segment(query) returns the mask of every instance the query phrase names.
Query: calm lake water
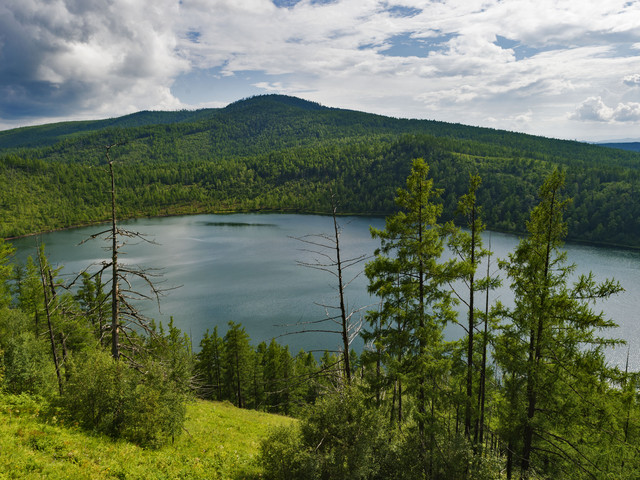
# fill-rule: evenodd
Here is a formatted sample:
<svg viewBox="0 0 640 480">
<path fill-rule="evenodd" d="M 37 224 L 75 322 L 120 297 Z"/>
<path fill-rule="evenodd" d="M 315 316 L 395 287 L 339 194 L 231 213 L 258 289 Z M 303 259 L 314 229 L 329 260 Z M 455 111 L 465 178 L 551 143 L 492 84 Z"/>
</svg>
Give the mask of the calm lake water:
<svg viewBox="0 0 640 480">
<path fill-rule="evenodd" d="M 161 299 L 160 312 L 153 302 L 143 306 L 142 310 L 148 315 L 166 324 L 172 315 L 176 326 L 191 336 L 195 350 L 204 332 L 218 326 L 219 334 L 225 334 L 228 321 L 241 322 L 255 344 L 276 337 L 280 343 L 288 344 L 292 351 L 336 349 L 340 343 L 339 335 L 323 333 L 286 334 L 303 328 L 294 324 L 319 320 L 325 317 L 325 309 L 316 304 L 337 305 L 334 277 L 327 273 L 297 265 L 297 261 L 313 261 L 314 255 L 304 250 L 309 247 L 292 237 L 332 232 L 333 225 L 330 217 L 302 215 L 260 214 L 238 214 L 234 215 L 206 215 L 142 219 L 122 223 L 124 228 L 147 235 L 157 245 L 138 242 L 124 246 L 121 260 L 127 264 L 162 269 L 162 288 L 178 287 Z M 640 325 L 638 318 L 640 291 L 638 280 L 640 273 L 640 252 L 575 245 L 566 245 L 569 261 L 577 264 L 576 275 L 593 271 L 597 280 L 616 278 L 627 291 L 597 306 L 620 325 L 613 336 L 627 340 L 630 350 L 630 363 L 635 370 L 640 369 Z M 110 258 L 107 241 L 93 240 L 80 245 L 88 236 L 108 227 L 97 226 L 44 234 L 40 237 L 51 263 L 64 266 L 61 274 L 70 281 L 79 271 Z M 342 259 L 372 254 L 380 241 L 371 239 L 368 227 L 384 228 L 384 218 L 346 217 L 340 218 Z M 367 278 L 362 274 L 348 287 L 349 308 L 353 310 L 375 304 L 376 300 L 367 294 Z M 515 236 L 496 233 L 485 233 L 485 246 L 489 240 L 496 257 L 505 258 L 519 241 Z M 13 240 L 19 263 L 35 252 L 36 237 Z M 626 346 L 607 351 L 611 361 L 624 367 L 627 351 Z M 510 303 L 509 289 L 505 287 L 492 294 L 491 300 L 498 298 L 506 304 Z M 348 280 L 357 275 L 364 263 L 347 272 Z M 447 330 L 449 338 L 461 335 L 460 327 Z"/>
</svg>

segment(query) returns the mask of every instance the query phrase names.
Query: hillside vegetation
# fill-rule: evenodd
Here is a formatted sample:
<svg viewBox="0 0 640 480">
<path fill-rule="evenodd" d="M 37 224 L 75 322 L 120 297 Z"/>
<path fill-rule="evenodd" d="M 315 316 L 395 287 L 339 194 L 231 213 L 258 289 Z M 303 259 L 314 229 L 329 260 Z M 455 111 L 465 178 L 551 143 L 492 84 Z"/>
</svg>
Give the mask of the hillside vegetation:
<svg viewBox="0 0 640 480">
<path fill-rule="evenodd" d="M 541 182 L 556 165 L 566 170 L 567 195 L 574 199 L 566 214 L 570 240 L 640 247 L 640 206 L 634 201 L 640 188 L 640 153 L 592 145 L 434 121 L 398 119 L 326 107 L 292 97 L 269 95 L 240 101 L 221 109 L 173 112 L 143 112 L 115 119 L 89 122 L 70 122 L 0 132 L 0 237 L 11 237 L 106 220 L 109 214 L 109 178 L 105 160 L 105 145 L 122 144 L 111 150 L 115 162 L 120 217 L 239 211 L 328 212 L 329 185 L 337 193 L 341 213 L 386 215 L 397 210 L 392 198 L 409 173 L 411 159 L 422 157 L 429 163 L 436 186 L 445 190 L 443 220 L 453 219 L 457 199 L 463 194 L 470 173 L 481 175 L 484 184 L 478 195 L 489 229 L 521 233 Z"/>
<path fill-rule="evenodd" d="M 134 444 L 89 433 L 72 425 L 68 425 L 47 411 L 46 403 L 27 396 L 0 396 L 0 478 L 5 479 L 120 479 L 139 480 L 189 478 L 225 479 L 257 478 L 260 470 L 256 461 L 260 444 L 274 428 L 294 424 L 294 419 L 250 410 L 242 410 L 225 403 L 198 401 L 188 404 L 184 434 L 177 438 L 173 444 L 154 450 L 141 448 Z"/>
<path fill-rule="evenodd" d="M 230 321 L 223 337 L 215 324 L 200 340 L 198 353 L 193 353 L 193 341 L 170 321 L 166 327 L 140 314 L 132 301 L 158 298 L 151 270 L 130 268 L 118 261 L 122 239 L 140 237 L 113 224 L 104 236 L 111 241 L 111 260 L 93 275 L 86 270 L 70 285 L 46 259 L 44 245 L 22 265 L 12 264 L 12 245 L 0 240 L 0 473 L 17 478 L 217 478 L 410 480 L 585 479 L 640 478 L 640 374 L 608 364 L 606 350 L 624 342 L 613 337 L 617 325 L 599 307 L 624 289 L 617 281 L 586 274 L 575 278 L 576 265 L 569 263 L 563 244 L 569 230 L 564 215 L 571 202 L 565 193 L 567 173 L 557 166 L 543 179 L 526 223 L 527 232 L 509 255 L 497 261 L 483 243 L 484 216 L 478 200 L 485 187 L 480 175 L 468 177 L 466 193 L 457 198 L 435 186 L 430 165 L 445 179 L 456 175 L 452 160 L 483 163 L 441 148 L 448 140 L 423 137 L 424 145 L 433 147 L 429 160 L 414 158 L 404 185 L 394 196 L 396 212 L 386 217 L 384 229 L 371 229 L 380 244 L 371 257 L 341 258 L 339 245 L 340 229 L 334 213 L 334 234 L 301 237 L 317 260 L 304 265 L 333 275 L 340 306 L 325 306 L 341 313 L 308 323 L 308 332 L 330 329 L 343 340 L 338 352 L 325 351 L 320 360 L 311 352 L 292 353 L 274 340 L 253 346 L 242 325 Z M 384 185 L 394 175 L 381 166 L 393 165 L 401 171 L 405 164 L 390 159 L 415 153 L 399 142 L 361 145 L 350 152 L 376 151 L 366 180 Z M 361 316 L 345 307 L 343 270 L 359 264 L 361 258 L 368 291 L 380 301 Z M 520 195 L 524 193 L 515 176 L 534 178 L 544 171 L 544 161 L 531 159 L 505 164 Z M 194 398 L 232 402 L 236 407 L 295 416 L 297 421 L 257 413 L 243 415 L 220 404 L 194 403 Z M 502 283 L 509 286 L 514 302 L 506 306 L 490 292 Z M 452 200 L 464 229 L 440 219 Z M 444 331 L 453 324 L 465 329 L 461 338 L 447 339 Z M 366 345 L 357 355 L 348 348 L 357 334 Z M 152 293 L 137 292 L 135 278 L 145 280 Z M 342 191 L 344 200 L 369 201 Z M 127 172 L 145 172 L 143 161 Z M 265 424 L 278 426 L 267 434 Z"/>
</svg>

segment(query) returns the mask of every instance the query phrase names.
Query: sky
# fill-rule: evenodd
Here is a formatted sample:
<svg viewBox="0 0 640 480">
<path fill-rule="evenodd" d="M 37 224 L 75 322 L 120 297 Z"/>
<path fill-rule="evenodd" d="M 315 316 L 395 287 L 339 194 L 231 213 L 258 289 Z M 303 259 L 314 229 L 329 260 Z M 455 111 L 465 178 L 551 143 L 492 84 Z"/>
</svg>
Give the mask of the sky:
<svg viewBox="0 0 640 480">
<path fill-rule="evenodd" d="M 640 140 L 640 1 L 597 0 L 2 0 L 0 7 L 0 130 L 59 121 L 111 118 L 143 110 L 168 110 L 222 107 L 234 101 L 256 95 L 274 93 L 296 96 L 330 106 L 405 118 L 431 119 L 581 141 Z"/>
</svg>

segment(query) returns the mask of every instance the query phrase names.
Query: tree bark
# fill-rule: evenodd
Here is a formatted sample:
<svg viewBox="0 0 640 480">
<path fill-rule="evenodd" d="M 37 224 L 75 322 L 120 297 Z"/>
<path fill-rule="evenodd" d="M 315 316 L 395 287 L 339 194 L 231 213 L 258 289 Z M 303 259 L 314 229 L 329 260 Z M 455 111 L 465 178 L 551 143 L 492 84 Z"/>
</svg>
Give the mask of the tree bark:
<svg viewBox="0 0 640 480">
<path fill-rule="evenodd" d="M 118 269 L 118 241 L 117 243 L 118 233 L 116 219 L 116 199 L 115 180 L 113 168 L 113 162 L 109 157 L 109 147 L 107 147 L 107 158 L 109 162 L 111 181 L 111 209 L 112 225 L 111 229 L 112 243 L 112 316 L 111 320 L 112 356 L 116 361 L 120 357 L 119 334 L 119 283 L 118 278 L 119 274 Z"/>
</svg>

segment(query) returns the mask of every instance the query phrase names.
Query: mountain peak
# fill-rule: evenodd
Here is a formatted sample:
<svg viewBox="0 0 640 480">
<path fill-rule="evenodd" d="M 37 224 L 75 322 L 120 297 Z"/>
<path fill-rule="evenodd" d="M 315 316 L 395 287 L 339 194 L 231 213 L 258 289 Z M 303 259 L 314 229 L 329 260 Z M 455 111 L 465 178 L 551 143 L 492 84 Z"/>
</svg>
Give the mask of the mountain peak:
<svg viewBox="0 0 640 480">
<path fill-rule="evenodd" d="M 318 103 L 292 96 L 277 94 L 268 94 L 264 95 L 259 95 L 239 100 L 228 105 L 224 110 L 234 110 L 262 106 L 273 106 L 280 105 L 298 108 L 304 110 L 323 110 L 328 108 Z"/>
</svg>

